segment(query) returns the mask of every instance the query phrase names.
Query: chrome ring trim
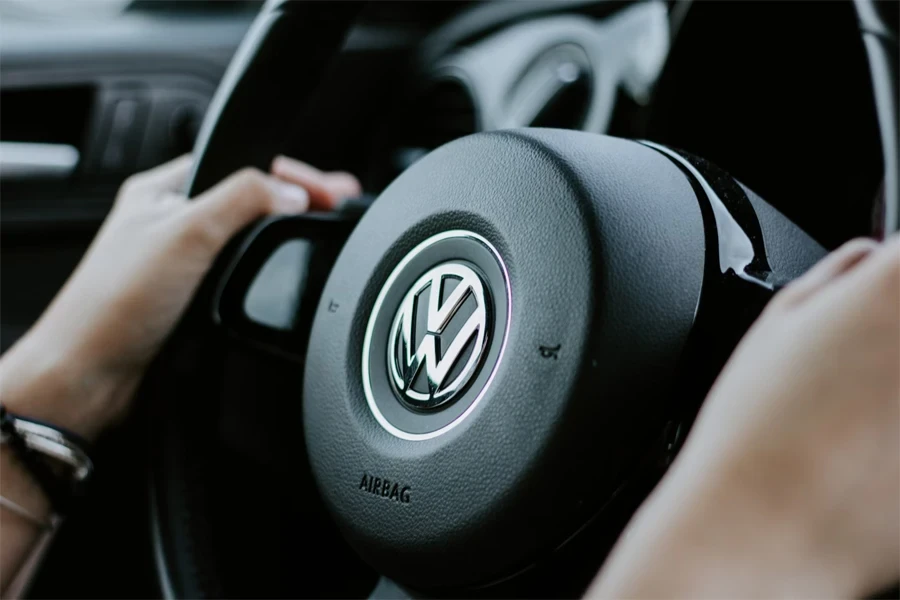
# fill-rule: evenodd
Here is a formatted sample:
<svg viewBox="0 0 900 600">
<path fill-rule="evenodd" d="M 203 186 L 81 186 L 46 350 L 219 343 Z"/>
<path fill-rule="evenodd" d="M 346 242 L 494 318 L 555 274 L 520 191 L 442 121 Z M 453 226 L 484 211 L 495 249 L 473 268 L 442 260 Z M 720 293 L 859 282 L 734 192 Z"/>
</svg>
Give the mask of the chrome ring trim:
<svg viewBox="0 0 900 600">
<path fill-rule="evenodd" d="M 512 312 L 512 296 L 508 270 L 498 251 L 486 238 L 473 232 L 462 230 L 450 230 L 431 237 L 420 243 L 407 254 L 393 270 L 382 287 L 371 311 L 364 338 L 362 353 L 362 372 L 363 386 L 368 406 L 379 425 L 389 433 L 398 438 L 410 441 L 422 441 L 435 438 L 449 431 L 458 425 L 475 410 L 488 390 L 495 377 L 504 355 L 508 339 Z M 397 428 L 386 419 L 376 404 L 370 382 L 369 361 L 373 331 L 377 317 L 381 310 L 385 297 L 404 268 L 419 254 L 427 248 L 439 242 L 454 238 L 462 238 L 477 241 L 488 249 L 497 261 L 503 275 L 507 307 L 506 319 L 499 353 L 486 382 L 471 405 L 457 418 L 440 429 L 426 433 L 411 433 Z"/>
</svg>

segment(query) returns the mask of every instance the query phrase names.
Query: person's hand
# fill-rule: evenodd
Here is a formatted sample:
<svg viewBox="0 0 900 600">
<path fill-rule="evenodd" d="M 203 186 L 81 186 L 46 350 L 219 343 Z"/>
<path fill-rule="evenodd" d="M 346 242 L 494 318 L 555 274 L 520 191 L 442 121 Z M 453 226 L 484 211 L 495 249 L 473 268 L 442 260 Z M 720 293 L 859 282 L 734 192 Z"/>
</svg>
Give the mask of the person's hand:
<svg viewBox="0 0 900 600">
<path fill-rule="evenodd" d="M 337 208 L 340 201 L 349 198 L 356 198 L 362 194 L 362 188 L 356 177 L 349 173 L 341 171 L 324 172 L 308 164 L 283 156 L 278 156 L 272 162 L 271 171 L 276 177 L 303 187 L 308 192 L 311 208 L 318 210 L 331 210 Z"/>
<path fill-rule="evenodd" d="M 737 348 L 710 393 L 679 457 L 625 532 L 591 592 L 604 597 L 837 597 L 859 596 L 876 592 L 900 579 L 900 238 L 881 245 L 862 240 L 846 244 L 777 295 Z"/>
<path fill-rule="evenodd" d="M 274 177 L 252 169 L 241 170 L 200 196 L 189 201 L 181 193 L 191 165 L 191 157 L 183 157 L 147 172 L 131 177 L 122 187 L 109 216 L 77 269 L 39 321 L 0 361 L 0 398 L 12 412 L 43 419 L 90 438 L 123 414 L 145 369 L 185 309 L 200 282 L 220 250 L 233 234 L 256 218 L 275 213 L 299 213 L 311 208 L 330 209 L 342 198 L 360 194 L 359 183 L 347 173 L 324 173 L 292 159 L 280 157 L 273 162 Z"/>
</svg>

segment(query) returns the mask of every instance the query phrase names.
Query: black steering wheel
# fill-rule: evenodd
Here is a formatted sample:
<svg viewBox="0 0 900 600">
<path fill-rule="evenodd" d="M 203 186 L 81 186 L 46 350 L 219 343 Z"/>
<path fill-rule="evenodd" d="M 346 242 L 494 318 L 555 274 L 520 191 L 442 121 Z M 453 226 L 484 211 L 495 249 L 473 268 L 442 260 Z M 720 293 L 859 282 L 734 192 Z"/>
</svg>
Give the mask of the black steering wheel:
<svg viewBox="0 0 900 600">
<path fill-rule="evenodd" d="M 368 209 L 269 219 L 246 230 L 226 248 L 143 387 L 154 399 L 151 501 L 156 560 L 167 596 L 360 595 L 489 596 L 578 595 L 630 514 L 670 462 L 706 391 L 733 347 L 773 293 L 822 257 L 825 249 L 762 199 L 706 160 L 661 145 L 566 130 L 519 129 L 477 134 L 444 145 L 403 172 Z M 201 131 L 189 195 L 196 195 L 242 165 L 265 167 L 281 141 L 288 117 L 300 110 L 357 16 L 355 3 L 268 2 L 234 58 Z M 898 219 L 897 39 L 894 24 L 885 24 L 876 3 L 858 2 L 858 13 L 871 67 L 885 159 L 885 231 L 896 231 Z M 268 327 L 246 317 L 245 298 L 271 253 L 293 239 L 305 242 L 310 253 L 306 292 L 289 327 Z M 219 435 L 226 435 L 256 457 L 253 462 L 220 447 Z M 271 544 L 297 565 L 276 565 L 256 544 Z M 258 587 L 241 587 L 230 573 L 252 570 Z M 242 400 L 224 411 L 219 398 L 224 389 Z M 222 489 L 239 502 L 222 502 Z"/>
</svg>

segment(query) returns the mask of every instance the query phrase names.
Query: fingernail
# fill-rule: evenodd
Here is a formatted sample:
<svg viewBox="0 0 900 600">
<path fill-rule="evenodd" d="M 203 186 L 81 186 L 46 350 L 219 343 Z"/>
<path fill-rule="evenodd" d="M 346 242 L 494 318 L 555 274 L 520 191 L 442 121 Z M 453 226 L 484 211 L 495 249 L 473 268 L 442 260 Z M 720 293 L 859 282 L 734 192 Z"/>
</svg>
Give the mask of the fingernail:
<svg viewBox="0 0 900 600">
<path fill-rule="evenodd" d="M 302 212 L 307 210 L 309 205 L 309 197 L 307 191 L 302 187 L 276 179 L 274 183 L 280 200 L 286 212 Z"/>
</svg>

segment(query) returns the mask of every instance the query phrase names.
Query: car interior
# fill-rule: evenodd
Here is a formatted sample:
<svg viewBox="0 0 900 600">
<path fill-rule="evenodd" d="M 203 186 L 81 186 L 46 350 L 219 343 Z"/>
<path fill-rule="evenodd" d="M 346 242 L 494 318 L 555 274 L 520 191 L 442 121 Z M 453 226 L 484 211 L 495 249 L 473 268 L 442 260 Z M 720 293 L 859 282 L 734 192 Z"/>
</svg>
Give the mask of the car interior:
<svg viewBox="0 0 900 600">
<path fill-rule="evenodd" d="M 97 444 L 90 498 L 61 528 L 28 589 L 28 597 L 372 597 L 581 597 L 629 519 L 672 462 L 706 393 L 734 346 L 773 294 L 847 239 L 897 231 L 900 205 L 897 109 L 897 1 L 751 2 L 572 0 L 369 2 L 135 0 L 47 1 L 0 1 L 0 350 L 5 351 L 35 322 L 85 253 L 126 177 L 192 151 L 195 165 L 186 193 L 194 197 L 242 166 L 267 168 L 277 153 L 359 176 L 365 193 L 334 211 L 256 222 L 227 245 L 141 387 L 137 410 Z M 430 325 L 439 305 L 448 307 L 439 338 Z"/>
</svg>

